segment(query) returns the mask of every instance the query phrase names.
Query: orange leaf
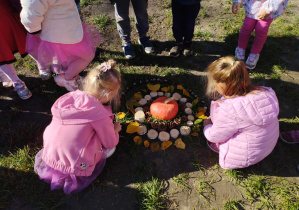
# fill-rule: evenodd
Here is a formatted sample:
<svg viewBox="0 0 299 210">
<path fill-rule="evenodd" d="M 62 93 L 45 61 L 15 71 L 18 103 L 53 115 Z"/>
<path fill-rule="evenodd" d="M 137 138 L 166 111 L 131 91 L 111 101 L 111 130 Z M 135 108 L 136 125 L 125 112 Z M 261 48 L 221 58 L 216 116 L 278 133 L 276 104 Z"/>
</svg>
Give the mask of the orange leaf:
<svg viewBox="0 0 299 210">
<path fill-rule="evenodd" d="M 185 144 L 182 140 L 181 138 L 177 139 L 175 142 L 175 146 L 179 149 L 185 149 Z"/>
<path fill-rule="evenodd" d="M 196 136 L 200 135 L 196 132 L 191 133 L 192 136 Z"/>
<path fill-rule="evenodd" d="M 149 147 L 150 144 L 148 140 L 146 140 L 143 142 L 145 147 Z"/>
<path fill-rule="evenodd" d="M 140 92 L 138 92 L 134 94 L 134 98 L 138 100 L 140 100 L 142 97 L 143 99 L 143 97 Z"/>
<path fill-rule="evenodd" d="M 184 89 L 182 85 L 177 85 L 177 89 L 182 90 Z"/>
<path fill-rule="evenodd" d="M 166 149 L 172 145 L 172 142 L 170 141 L 164 141 L 161 145 L 161 150 L 165 150 Z"/>
<path fill-rule="evenodd" d="M 192 97 L 187 90 L 183 89 L 183 95 L 185 95 L 189 97 Z"/>
<path fill-rule="evenodd" d="M 135 143 L 137 143 L 141 140 L 142 142 L 142 137 L 140 136 L 135 136 L 133 140 L 134 140 Z"/>
<path fill-rule="evenodd" d="M 155 152 L 159 150 L 159 142 L 154 142 L 150 144 L 150 145 L 152 152 Z"/>
<path fill-rule="evenodd" d="M 198 112 L 200 112 L 205 113 L 206 111 L 207 110 L 203 107 L 198 107 Z"/>
</svg>

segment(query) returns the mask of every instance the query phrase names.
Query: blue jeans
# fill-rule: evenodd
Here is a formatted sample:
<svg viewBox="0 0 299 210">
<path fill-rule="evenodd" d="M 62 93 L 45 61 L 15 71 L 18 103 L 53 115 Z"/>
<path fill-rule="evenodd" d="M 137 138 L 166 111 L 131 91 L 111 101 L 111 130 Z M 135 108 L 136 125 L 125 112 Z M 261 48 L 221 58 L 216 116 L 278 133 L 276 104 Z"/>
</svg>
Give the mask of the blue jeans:
<svg viewBox="0 0 299 210">
<path fill-rule="evenodd" d="M 200 8 L 200 4 L 184 5 L 179 3 L 175 0 L 172 0 L 172 7 L 173 21 L 173 25 L 172 29 L 173 31 L 173 35 L 177 42 L 190 41 L 191 41 L 194 35 L 194 33 L 195 21 L 199 12 Z"/>
<path fill-rule="evenodd" d="M 149 29 L 148 20 L 147 5 L 148 7 L 147 0 L 116 0 L 114 5 L 115 9 L 115 17 L 117 25 L 117 29 L 121 39 L 124 41 L 129 41 L 131 40 L 130 36 L 131 30 L 129 15 L 129 5 L 130 1 L 132 2 L 133 10 L 134 8 L 136 26 L 139 37 L 145 37 Z"/>
</svg>

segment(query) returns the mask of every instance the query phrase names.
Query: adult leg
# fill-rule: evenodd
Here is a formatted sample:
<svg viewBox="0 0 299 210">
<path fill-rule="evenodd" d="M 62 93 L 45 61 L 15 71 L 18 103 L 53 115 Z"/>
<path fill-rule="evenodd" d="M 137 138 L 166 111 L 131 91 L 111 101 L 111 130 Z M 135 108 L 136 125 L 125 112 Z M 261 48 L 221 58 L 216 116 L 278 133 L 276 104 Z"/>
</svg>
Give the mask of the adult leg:
<svg viewBox="0 0 299 210">
<path fill-rule="evenodd" d="M 129 4 L 130 0 L 115 0 L 115 5 L 114 3 L 115 11 L 115 17 L 117 25 L 117 29 L 120 37 L 123 41 L 127 42 L 131 40 L 130 35 L 131 29 L 130 25 L 129 12 Z"/>
<path fill-rule="evenodd" d="M 137 31 L 139 35 L 140 38 L 145 37 L 149 29 L 148 18 L 147 8 L 148 6 L 147 0 L 131 0 L 135 15 L 135 20 Z"/>
<path fill-rule="evenodd" d="M 251 52 L 255 54 L 259 54 L 261 51 L 266 41 L 269 28 L 273 20 L 273 18 L 265 20 L 258 20 L 255 29 L 255 35 L 253 44 L 251 50 Z"/>
<path fill-rule="evenodd" d="M 173 35 L 176 40 L 176 42 L 181 43 L 183 42 L 183 33 L 184 23 L 185 25 L 183 18 L 185 14 L 184 13 L 184 9 L 185 5 L 183 5 L 174 0 L 172 0 L 172 9 L 173 21 L 173 25 L 172 29 L 173 31 Z"/>
<path fill-rule="evenodd" d="M 193 38 L 194 34 L 195 22 L 197 17 L 200 10 L 200 4 L 194 4 L 192 5 L 185 5 L 184 8 L 184 18 L 183 31 L 184 41 L 191 41 Z"/>
</svg>

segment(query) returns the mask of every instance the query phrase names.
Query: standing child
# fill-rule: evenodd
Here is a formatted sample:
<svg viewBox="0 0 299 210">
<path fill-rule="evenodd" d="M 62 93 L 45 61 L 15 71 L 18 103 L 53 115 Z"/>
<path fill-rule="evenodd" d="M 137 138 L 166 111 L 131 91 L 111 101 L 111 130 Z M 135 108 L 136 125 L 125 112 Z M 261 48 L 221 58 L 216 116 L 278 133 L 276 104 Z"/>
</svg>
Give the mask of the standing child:
<svg viewBox="0 0 299 210">
<path fill-rule="evenodd" d="M 278 101 L 275 93 L 271 88 L 252 85 L 247 71 L 244 62 L 237 60 L 233 57 L 228 56 L 218 59 L 207 67 L 208 79 L 208 84 L 206 92 L 208 96 L 213 96 L 218 95 L 222 96 L 220 99 L 211 103 L 210 116 L 212 118 L 204 120 L 204 134 L 208 141 L 209 145 L 213 148 L 217 145 L 219 152 L 219 163 L 222 168 L 227 169 L 231 169 L 244 168 L 259 162 L 271 153 L 277 142 L 279 135 L 279 124 L 278 120 L 279 108 Z"/>
<path fill-rule="evenodd" d="M 175 46 L 171 48 L 170 52 L 170 56 L 177 57 L 179 56 L 182 51 L 185 56 L 192 54 L 192 40 L 194 35 L 194 31 L 195 23 L 197 17 L 200 9 L 200 4 L 201 0 L 172 0 L 173 28 L 172 26 L 173 34 L 173 35 L 176 41 Z"/>
<path fill-rule="evenodd" d="M 115 10 L 115 17 L 117 25 L 117 29 L 120 37 L 122 40 L 122 46 L 125 58 L 129 59 L 133 59 L 135 57 L 135 53 L 131 41 L 131 30 L 129 14 L 129 6 L 130 2 L 132 3 L 135 15 L 135 19 L 137 31 L 139 36 L 138 42 L 144 49 L 145 53 L 150 54 L 154 52 L 154 47 L 150 41 L 150 37 L 146 36 L 149 29 L 148 18 L 147 8 L 148 4 L 148 0 L 109 0 L 114 4 Z"/>
<path fill-rule="evenodd" d="M 15 90 L 21 99 L 29 99 L 32 95 L 28 88 L 27 88 L 25 84 L 18 76 L 12 64 L 12 63 L 16 61 L 14 54 L 15 52 L 19 52 L 22 57 L 26 56 L 25 48 L 26 42 L 26 31 L 22 25 L 20 21 L 18 12 L 9 1 L 5 0 L 0 0 L 0 47 L 0 76 L 2 83 L 4 87 L 9 87 L 13 86 Z"/>
<path fill-rule="evenodd" d="M 79 73 L 91 62 L 95 55 L 95 50 L 101 39 L 100 34 L 93 28 L 81 23 L 80 16 L 76 4 L 74 0 L 33 0 L 29 1 L 25 0 L 20 0 L 23 8 L 21 12 L 21 20 L 26 29 L 30 33 L 27 38 L 27 51 L 37 62 L 39 71 L 42 79 L 45 80 L 50 79 L 52 71 L 58 74 L 54 79 L 56 83 L 70 91 L 75 91 L 78 87 Z"/>
<path fill-rule="evenodd" d="M 254 41 L 252 46 L 250 55 L 246 61 L 246 68 L 250 69 L 254 69 L 259 59 L 260 53 L 267 38 L 268 30 L 274 18 L 279 16 L 285 12 L 289 0 L 243 0 L 243 4 L 245 8 L 246 16 L 242 27 L 239 36 L 238 45 L 235 51 L 235 55 L 237 59 L 245 62 L 245 51 L 247 47 L 248 41 L 253 30 L 255 30 L 255 34 Z M 232 12 L 237 15 L 242 0 L 233 0 Z"/>
<path fill-rule="evenodd" d="M 119 72 L 113 68 L 117 65 L 111 60 L 102 64 L 89 72 L 84 82 L 83 91 L 79 90 L 65 94 L 56 101 L 51 109 L 53 117 L 52 121 L 49 126 L 45 129 L 43 137 L 44 138 L 43 149 L 38 152 L 35 159 L 35 170 L 39 177 L 51 185 L 51 190 L 59 189 L 63 189 L 66 194 L 78 192 L 87 187 L 101 172 L 108 156 L 112 155 L 119 140 L 119 135 L 118 133 L 121 129 L 121 125 L 117 122 L 113 124 L 113 116 L 110 106 L 102 105 L 112 101 L 114 105 L 119 106 L 119 92 L 121 81 Z"/>
</svg>

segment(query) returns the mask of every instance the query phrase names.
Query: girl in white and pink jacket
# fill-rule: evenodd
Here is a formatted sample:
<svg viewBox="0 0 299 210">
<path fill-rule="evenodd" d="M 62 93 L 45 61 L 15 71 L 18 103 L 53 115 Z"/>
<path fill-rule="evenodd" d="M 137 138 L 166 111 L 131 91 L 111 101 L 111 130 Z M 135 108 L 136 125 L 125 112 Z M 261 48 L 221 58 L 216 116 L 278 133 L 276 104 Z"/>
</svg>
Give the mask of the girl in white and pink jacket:
<svg viewBox="0 0 299 210">
<path fill-rule="evenodd" d="M 94 28 L 82 23 L 74 0 L 21 0 L 22 7 L 21 16 L 21 22 L 29 33 L 27 37 L 27 43 L 26 50 L 37 62 L 41 78 L 44 80 L 50 79 L 52 71 L 57 74 L 54 79 L 56 83 L 70 91 L 76 90 L 78 86 L 79 73 L 92 61 L 95 55 L 95 51 L 97 46 L 102 39 L 99 33 Z"/>
<path fill-rule="evenodd" d="M 259 162 L 271 153 L 277 142 L 279 135 L 279 123 L 278 121 L 279 107 L 278 101 L 275 93 L 271 88 L 252 85 L 247 71 L 244 62 L 238 60 L 234 57 L 228 56 L 219 59 L 208 66 L 207 70 L 208 76 L 207 95 L 211 97 L 216 97 L 221 98 L 211 103 L 210 118 L 204 121 L 204 134 L 208 141 L 209 146 L 219 150 L 219 163 L 222 168 L 227 169 L 231 169 L 244 168 Z"/>
<path fill-rule="evenodd" d="M 236 58 L 240 60 L 245 62 L 245 51 L 247 47 L 248 41 L 253 30 L 255 30 L 255 34 L 254 41 L 252 46 L 250 55 L 246 61 L 246 67 L 249 69 L 254 69 L 258 61 L 260 53 L 267 38 L 268 31 L 273 19 L 279 16 L 285 12 L 289 0 L 233 0 L 232 12 L 237 15 L 240 5 L 242 1 L 245 8 L 246 16 L 242 27 L 239 36 L 238 45 L 235 51 Z"/>
</svg>

